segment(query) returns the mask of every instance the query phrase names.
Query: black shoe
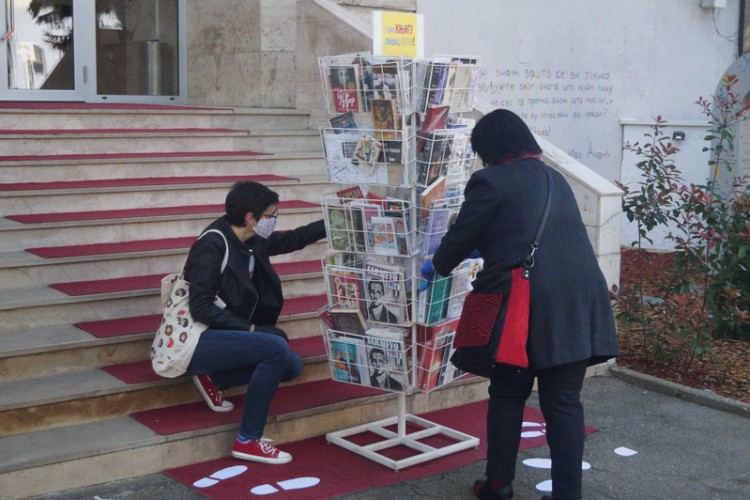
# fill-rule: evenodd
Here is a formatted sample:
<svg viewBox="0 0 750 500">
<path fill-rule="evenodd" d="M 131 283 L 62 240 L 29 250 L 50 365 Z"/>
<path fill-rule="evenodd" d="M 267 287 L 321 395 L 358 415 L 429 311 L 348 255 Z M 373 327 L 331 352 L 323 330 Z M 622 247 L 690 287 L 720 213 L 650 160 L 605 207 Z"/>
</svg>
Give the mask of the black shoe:
<svg viewBox="0 0 750 500">
<path fill-rule="evenodd" d="M 512 499 L 513 495 L 512 483 L 506 483 L 494 490 L 492 490 L 492 480 L 475 480 L 473 487 L 473 493 L 476 498 L 484 500 L 503 500 Z"/>
</svg>

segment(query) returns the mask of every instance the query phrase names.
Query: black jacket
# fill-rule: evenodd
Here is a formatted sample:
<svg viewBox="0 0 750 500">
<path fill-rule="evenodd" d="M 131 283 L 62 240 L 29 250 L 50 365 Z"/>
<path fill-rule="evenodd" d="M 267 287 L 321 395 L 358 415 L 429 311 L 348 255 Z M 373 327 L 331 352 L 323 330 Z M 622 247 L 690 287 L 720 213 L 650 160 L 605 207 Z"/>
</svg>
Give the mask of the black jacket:
<svg viewBox="0 0 750 500">
<path fill-rule="evenodd" d="M 202 322 L 215 329 L 236 330 L 249 330 L 251 324 L 272 326 L 276 324 L 283 305 L 283 294 L 280 280 L 270 261 L 270 256 L 293 252 L 325 237 L 325 228 L 323 219 L 288 231 L 276 231 L 267 239 L 255 236 L 244 242 L 239 240 L 224 216 L 212 222 L 205 230 L 218 229 L 223 233 L 229 245 L 229 257 L 225 271 L 221 274 L 221 265 L 225 252 L 225 243 L 218 234 L 210 233 L 195 241 L 191 247 L 185 266 L 185 279 L 190 282 L 189 299 L 190 311 L 195 320 Z M 226 308 L 222 309 L 214 304 L 216 293 L 226 304 Z M 251 280 L 248 269 L 251 253 L 254 257 L 254 272 Z"/>
<path fill-rule="evenodd" d="M 538 160 L 526 159 L 481 169 L 473 174 L 465 189 L 465 200 L 455 222 L 443 238 L 433 258 L 433 266 L 438 273 L 446 275 L 474 250 L 478 249 L 484 261 L 484 270 L 478 274 L 477 281 L 486 282 L 486 278 L 499 271 L 499 276 L 521 262 L 528 253 L 541 219 L 547 194 L 546 168 L 552 176 L 553 183 L 550 212 L 531 271 L 530 290 L 530 323 L 527 350 L 531 369 L 541 369 L 587 359 L 592 364 L 617 356 L 618 350 L 614 319 L 606 282 L 599 266 L 571 188 L 561 174 Z"/>
</svg>

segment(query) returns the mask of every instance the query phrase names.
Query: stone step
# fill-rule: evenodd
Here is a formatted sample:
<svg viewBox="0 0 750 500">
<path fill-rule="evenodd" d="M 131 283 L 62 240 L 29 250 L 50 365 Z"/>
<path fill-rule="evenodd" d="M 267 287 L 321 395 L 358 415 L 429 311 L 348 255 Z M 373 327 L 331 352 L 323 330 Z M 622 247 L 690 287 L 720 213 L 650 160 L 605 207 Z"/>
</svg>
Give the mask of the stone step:
<svg viewBox="0 0 750 500">
<path fill-rule="evenodd" d="M 148 235 L 157 235 L 163 238 L 174 238 L 198 234 L 211 222 L 225 213 L 223 204 L 216 204 L 214 199 L 214 205 L 192 205 L 112 211 L 71 212 L 32 214 L 10 214 L 0 219 L 0 252 L 18 251 L 27 248 L 87 244 L 93 244 L 105 241 L 113 243 L 136 240 Z M 320 219 L 322 215 L 320 204 L 302 201 L 282 200 L 279 206 L 279 229 L 290 229 Z"/>
<path fill-rule="evenodd" d="M 22 107 L 12 102 L 4 102 L 0 107 L 0 129 L 28 129 L 36 127 L 47 129 L 90 129 L 113 128 L 174 128 L 187 126 L 197 128 L 214 128 L 219 127 L 249 129 L 309 129 L 309 112 L 292 109 L 282 109 L 185 106 L 160 106 L 116 104 L 48 103 L 24 103 Z"/>
<path fill-rule="evenodd" d="M 108 365 L 125 363 L 147 359 L 151 343 L 161 319 L 161 312 L 157 310 L 152 314 L 81 321 L 64 325 L 55 325 L 32 327 L 22 330 L 8 331 L 0 334 L 0 382 L 28 379 L 103 367 Z M 286 299 L 277 325 L 286 332 L 290 339 L 305 338 L 321 334 L 321 323 L 318 317 L 318 311 L 327 302 L 324 294 L 310 297 Z"/>
<path fill-rule="evenodd" d="M 0 130 L 0 143 L 5 156 L 14 157 L 20 156 L 59 155 L 113 153 L 132 153 L 135 143 L 139 153 L 178 151 L 186 151 L 190 152 L 223 150 L 230 151 L 239 151 L 248 150 L 268 153 L 295 148 L 299 151 L 307 151 L 320 146 L 321 141 L 319 131 L 310 129 L 274 130 L 261 130 L 255 131 L 220 128 L 195 129 L 187 128 L 175 129 L 104 129 L 56 130 Z"/>
<path fill-rule="evenodd" d="M 20 251 L 0 253 L 0 289 L 28 288 L 62 281 L 82 281 L 100 279 L 113 269 L 127 269 L 130 275 L 143 275 L 173 272 L 181 267 L 196 236 L 186 236 L 177 238 L 129 242 L 30 248 Z M 327 241 L 322 240 L 291 254 L 285 254 L 272 257 L 272 263 L 283 263 L 295 261 L 318 260 L 328 253 Z"/>
<path fill-rule="evenodd" d="M 206 171 L 216 176 L 269 174 L 294 177 L 309 176 L 328 176 L 320 143 L 310 151 L 288 151 L 283 149 L 272 154 L 259 154 L 247 151 L 219 151 L 214 149 L 201 152 L 162 152 L 130 154 L 46 155 L 8 157 L 0 156 L 0 183 L 32 182 L 47 182 L 51 180 L 77 181 L 82 180 L 158 178 L 205 175 Z M 64 176 L 60 174 L 64 166 Z"/>
<path fill-rule="evenodd" d="M 67 427 L 63 431 L 47 430 L 0 438 L 0 481 L 4 486 L 4 494 L 11 498 L 20 498 L 159 472 L 167 469 L 228 456 L 239 425 L 238 420 L 174 433 L 160 435 L 129 416 Z M 397 394 L 385 392 L 364 392 L 360 386 L 325 380 L 280 388 L 271 403 L 289 407 L 282 413 L 269 415 L 265 432 L 277 445 L 308 438 L 397 415 L 399 408 Z M 476 377 L 454 382 L 429 393 L 416 393 L 405 398 L 406 413 L 418 414 L 486 399 L 487 381 Z M 336 395 L 331 400 L 294 406 L 300 392 L 310 395 Z M 210 412 L 201 402 L 184 406 L 186 415 L 194 416 L 197 411 Z M 221 414 L 215 414 L 214 420 L 221 421 Z M 42 477 L 44 481 L 31 480 Z"/>
<path fill-rule="evenodd" d="M 54 183 L 0 184 L 0 214 L 22 214 L 54 212 L 65 206 L 65 211 L 85 211 L 93 207 L 105 207 L 109 210 L 117 210 L 135 207 L 153 207 L 173 205 L 187 199 L 191 204 L 200 205 L 214 204 L 218 201 L 223 201 L 232 184 L 240 180 L 257 180 L 277 192 L 282 200 L 300 200 L 314 202 L 320 202 L 320 193 L 330 189 L 326 179 L 321 177 L 296 178 L 281 176 L 247 176 L 219 176 L 152 178 L 127 181 L 114 179 Z"/>
<path fill-rule="evenodd" d="M 0 383 L 0 391 L 4 396 L 0 404 L 0 436 L 7 436 L 124 416 L 141 411 L 201 401 L 201 397 L 189 376 L 166 379 L 154 374 L 146 353 L 146 359 L 119 365 L 111 365 L 100 369 L 86 370 L 30 379 L 16 380 Z M 331 372 L 327 361 L 322 335 L 290 340 L 290 347 L 304 359 L 305 371 L 301 377 L 289 384 L 303 383 L 331 378 Z M 228 397 L 245 393 L 244 388 L 238 388 L 226 393 Z"/>
</svg>

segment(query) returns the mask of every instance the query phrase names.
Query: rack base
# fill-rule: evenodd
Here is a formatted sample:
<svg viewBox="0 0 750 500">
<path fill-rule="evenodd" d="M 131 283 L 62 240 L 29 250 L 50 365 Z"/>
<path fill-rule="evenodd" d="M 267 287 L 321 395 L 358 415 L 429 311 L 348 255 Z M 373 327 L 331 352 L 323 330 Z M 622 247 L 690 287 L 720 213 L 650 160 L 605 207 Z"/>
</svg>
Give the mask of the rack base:
<svg viewBox="0 0 750 500">
<path fill-rule="evenodd" d="M 396 471 L 414 465 L 445 456 L 466 449 L 479 447 L 480 439 L 410 414 L 405 414 L 405 420 L 401 420 L 397 417 L 393 417 L 335 432 L 327 433 L 326 438 L 329 443 L 335 444 Z M 396 446 L 406 446 L 419 452 L 419 454 L 398 460 L 394 460 L 378 452 Z M 384 437 L 381 441 L 362 446 L 347 440 L 348 436 L 364 433 L 369 432 Z M 420 442 L 421 439 L 441 434 L 457 442 L 444 447 L 436 448 Z M 414 432 L 395 432 L 386 428 L 396 425 L 402 430 L 405 422 L 410 422 L 422 428 Z"/>
</svg>

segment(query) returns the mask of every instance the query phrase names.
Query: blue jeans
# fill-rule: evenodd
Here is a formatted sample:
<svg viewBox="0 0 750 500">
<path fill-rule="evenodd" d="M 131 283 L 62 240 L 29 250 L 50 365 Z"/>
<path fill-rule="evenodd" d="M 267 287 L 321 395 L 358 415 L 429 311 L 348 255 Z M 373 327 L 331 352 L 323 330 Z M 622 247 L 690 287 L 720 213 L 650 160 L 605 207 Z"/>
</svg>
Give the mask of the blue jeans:
<svg viewBox="0 0 750 500">
<path fill-rule="evenodd" d="M 264 327 L 258 327 L 260 331 L 243 331 L 208 329 L 202 333 L 187 371 L 191 375 L 208 375 L 219 390 L 247 384 L 247 391 L 240 432 L 245 438 L 256 439 L 262 437 L 271 400 L 280 382 L 292 380 L 302 374 L 303 365 L 299 356 L 289 349 L 288 342 L 279 336 L 263 332 Z"/>
</svg>

